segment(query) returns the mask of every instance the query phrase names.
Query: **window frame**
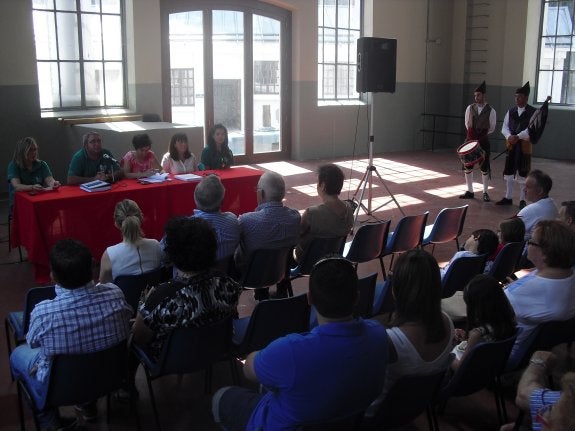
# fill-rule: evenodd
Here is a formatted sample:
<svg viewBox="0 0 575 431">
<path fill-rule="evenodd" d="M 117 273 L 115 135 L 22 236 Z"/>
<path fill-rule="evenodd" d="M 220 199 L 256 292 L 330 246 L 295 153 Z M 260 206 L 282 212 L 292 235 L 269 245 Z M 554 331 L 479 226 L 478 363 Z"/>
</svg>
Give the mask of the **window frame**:
<svg viewBox="0 0 575 431">
<path fill-rule="evenodd" d="M 99 12 L 86 11 L 81 9 L 81 0 L 75 0 L 76 11 L 59 9 L 56 1 L 52 2 L 53 7 L 49 8 L 37 7 L 32 3 L 32 13 L 39 11 L 52 14 L 50 18 L 54 22 L 56 53 L 54 58 L 39 60 L 37 51 L 35 49 L 35 60 L 37 71 L 40 63 L 55 63 L 58 71 L 57 78 L 59 83 L 57 104 L 48 108 L 42 108 L 39 102 L 41 114 L 49 114 L 63 112 L 71 112 L 117 110 L 126 110 L 128 105 L 128 76 L 126 40 L 126 0 L 119 0 L 120 12 L 102 12 L 102 0 L 98 0 L 100 7 Z M 61 45 L 58 40 L 58 13 L 66 13 L 75 15 L 77 25 L 75 31 L 76 40 L 78 45 L 78 59 L 60 59 Z M 101 34 L 101 59 L 95 60 L 84 58 L 82 15 L 93 15 L 99 18 Z M 120 30 L 121 60 L 111 60 L 106 58 L 104 47 L 104 28 L 102 24 L 103 16 L 119 16 L 121 29 Z M 80 104 L 76 105 L 63 106 L 62 95 L 62 64 L 77 64 L 79 68 L 79 93 Z M 85 67 L 89 64 L 101 64 L 103 75 L 102 77 L 104 104 L 88 105 L 86 94 Z M 106 66 L 109 62 L 121 65 L 123 95 L 121 104 L 107 104 L 106 77 Z M 36 37 L 36 29 L 33 22 L 34 40 Z M 38 86 L 40 91 L 40 75 L 38 71 Z"/>
</svg>

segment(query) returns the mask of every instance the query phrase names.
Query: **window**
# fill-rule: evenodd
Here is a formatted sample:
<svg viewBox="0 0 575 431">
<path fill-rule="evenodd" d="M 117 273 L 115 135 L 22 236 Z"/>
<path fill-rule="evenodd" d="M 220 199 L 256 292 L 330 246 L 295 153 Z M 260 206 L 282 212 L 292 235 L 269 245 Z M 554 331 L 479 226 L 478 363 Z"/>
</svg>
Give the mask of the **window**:
<svg viewBox="0 0 575 431">
<path fill-rule="evenodd" d="M 194 85 L 194 68 L 189 68 L 185 69 L 171 69 L 171 98 L 172 106 L 195 106 Z"/>
<path fill-rule="evenodd" d="M 536 102 L 543 102 L 548 95 L 552 96 L 553 103 L 571 105 L 575 105 L 575 47 L 574 18 L 575 0 L 565 0 L 559 1 L 543 0 L 543 18 L 541 22 L 539 60 L 537 73 Z"/>
<path fill-rule="evenodd" d="M 121 107 L 125 106 L 125 89 L 124 38 L 123 23 L 124 7 L 123 0 L 32 0 L 40 101 L 40 106 L 43 111 Z"/>
<path fill-rule="evenodd" d="M 356 52 L 357 40 L 361 34 L 361 20 L 362 0 L 318 0 L 318 100 L 344 100 L 359 99 L 359 94 L 355 91 L 356 83 Z"/>
<path fill-rule="evenodd" d="M 279 61 L 256 61 L 254 63 L 254 94 L 279 94 L 280 87 L 279 82 Z"/>
</svg>

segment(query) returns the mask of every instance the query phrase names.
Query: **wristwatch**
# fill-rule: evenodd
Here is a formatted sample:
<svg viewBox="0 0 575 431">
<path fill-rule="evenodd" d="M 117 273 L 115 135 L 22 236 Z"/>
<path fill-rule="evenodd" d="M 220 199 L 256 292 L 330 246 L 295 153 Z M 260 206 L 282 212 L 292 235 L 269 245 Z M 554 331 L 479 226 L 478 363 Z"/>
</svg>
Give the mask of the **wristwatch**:
<svg viewBox="0 0 575 431">
<path fill-rule="evenodd" d="M 544 369 L 545 370 L 547 370 L 547 366 L 545 360 L 544 360 L 540 358 L 531 358 L 529 362 L 531 365 L 535 365 L 540 367 Z"/>
</svg>

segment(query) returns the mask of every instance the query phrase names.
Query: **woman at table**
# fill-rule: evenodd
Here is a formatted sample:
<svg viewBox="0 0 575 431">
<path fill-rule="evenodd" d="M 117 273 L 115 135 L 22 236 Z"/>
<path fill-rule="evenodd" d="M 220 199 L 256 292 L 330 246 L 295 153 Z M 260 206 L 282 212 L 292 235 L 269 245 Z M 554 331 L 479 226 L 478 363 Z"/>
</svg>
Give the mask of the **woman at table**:
<svg viewBox="0 0 575 431">
<path fill-rule="evenodd" d="M 117 203 L 114 212 L 114 224 L 122 233 L 123 241 L 106 249 L 101 258 L 99 279 L 101 283 L 112 282 L 118 275 L 137 275 L 151 271 L 160 267 L 164 257 L 164 253 L 158 241 L 154 239 L 144 238 L 141 227 L 143 220 L 143 214 L 135 201 L 126 199 Z"/>
<path fill-rule="evenodd" d="M 203 150 L 201 156 L 201 164 L 203 165 L 203 169 L 223 169 L 231 167 L 233 164 L 233 154 L 228 145 L 228 133 L 226 127 L 221 124 L 216 124 L 211 128 L 208 138 L 207 145 Z"/>
<path fill-rule="evenodd" d="M 152 143 L 147 133 L 135 135 L 131 141 L 135 151 L 129 151 L 120 162 L 126 178 L 136 178 L 147 177 L 154 174 L 155 171 L 161 170 L 161 166 L 157 160 L 154 153 L 151 149 Z"/>
<path fill-rule="evenodd" d="M 60 186 L 60 182 L 54 179 L 50 169 L 46 162 L 38 158 L 38 146 L 33 137 L 27 137 L 20 140 L 17 144 L 12 160 L 9 164 L 7 170 L 7 179 L 10 185 L 10 207 L 13 207 L 14 191 L 26 191 L 30 192 L 41 191 L 45 187 L 52 188 L 56 188 Z"/>
<path fill-rule="evenodd" d="M 177 133 L 172 136 L 169 145 L 168 152 L 163 156 L 161 165 L 164 172 L 174 174 L 183 174 L 192 172 L 197 170 L 197 163 L 195 155 L 189 151 L 188 138 L 185 133 Z"/>
</svg>

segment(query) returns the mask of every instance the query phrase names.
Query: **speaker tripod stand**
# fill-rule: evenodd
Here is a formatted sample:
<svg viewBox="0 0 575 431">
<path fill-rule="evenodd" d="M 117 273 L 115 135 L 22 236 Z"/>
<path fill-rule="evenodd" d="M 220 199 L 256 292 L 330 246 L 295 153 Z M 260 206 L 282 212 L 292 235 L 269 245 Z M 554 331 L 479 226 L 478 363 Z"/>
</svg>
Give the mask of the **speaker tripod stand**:
<svg viewBox="0 0 575 431">
<path fill-rule="evenodd" d="M 376 168 L 373 164 L 373 146 L 374 142 L 373 121 L 374 114 L 373 97 L 371 93 L 370 102 L 370 125 L 368 151 L 369 156 L 368 165 L 364 174 L 352 198 L 357 205 L 354 216 L 354 227 L 356 224 L 360 209 L 364 211 L 368 216 L 377 219 L 374 215 L 379 209 L 393 202 L 397 207 L 403 216 L 406 216 L 399 203 Z M 374 172 L 381 184 L 385 189 L 389 196 L 389 200 L 372 209 L 373 190 L 372 189 Z M 367 205 L 363 204 L 363 200 L 367 190 Z"/>
</svg>

